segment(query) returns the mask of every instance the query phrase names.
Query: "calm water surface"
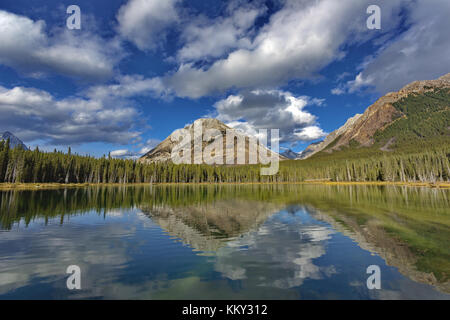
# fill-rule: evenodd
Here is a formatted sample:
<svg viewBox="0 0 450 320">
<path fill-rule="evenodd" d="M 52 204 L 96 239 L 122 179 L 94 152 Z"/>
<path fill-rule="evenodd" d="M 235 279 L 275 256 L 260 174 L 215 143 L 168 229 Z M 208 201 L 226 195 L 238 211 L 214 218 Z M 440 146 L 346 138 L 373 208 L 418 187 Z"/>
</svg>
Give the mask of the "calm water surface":
<svg viewBox="0 0 450 320">
<path fill-rule="evenodd" d="M 61 190 L 17 191 L 0 192 L 0 299 L 77 299 L 82 298 L 105 299 L 398 299 L 403 298 L 450 299 L 450 191 L 424 188 L 360 186 L 278 185 L 228 185 L 224 186 L 165 186 L 95 187 Z M 81 290 L 68 290 L 66 269 L 70 264 L 81 267 Z M 369 274 L 365 272 L 369 265 L 378 265 L 381 270 L 381 290 L 368 290 L 366 283 Z"/>
</svg>

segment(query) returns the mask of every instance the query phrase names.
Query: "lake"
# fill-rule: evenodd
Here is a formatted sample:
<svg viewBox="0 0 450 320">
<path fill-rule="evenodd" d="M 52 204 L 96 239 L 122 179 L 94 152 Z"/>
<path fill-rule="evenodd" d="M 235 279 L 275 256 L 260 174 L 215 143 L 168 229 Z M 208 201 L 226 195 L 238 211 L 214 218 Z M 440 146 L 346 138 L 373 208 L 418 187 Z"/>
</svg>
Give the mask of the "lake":
<svg viewBox="0 0 450 320">
<path fill-rule="evenodd" d="M 51 190 L 0 191 L 0 299 L 344 299 L 450 299 L 450 191 L 430 188 L 385 186 L 267 185 L 227 185 L 161 186 L 105 186 Z M 69 290 L 66 284 L 68 277 L 67 268 L 72 265 L 80 266 L 81 290 Z M 379 266 L 380 289 L 368 289 L 368 266 Z"/>
</svg>

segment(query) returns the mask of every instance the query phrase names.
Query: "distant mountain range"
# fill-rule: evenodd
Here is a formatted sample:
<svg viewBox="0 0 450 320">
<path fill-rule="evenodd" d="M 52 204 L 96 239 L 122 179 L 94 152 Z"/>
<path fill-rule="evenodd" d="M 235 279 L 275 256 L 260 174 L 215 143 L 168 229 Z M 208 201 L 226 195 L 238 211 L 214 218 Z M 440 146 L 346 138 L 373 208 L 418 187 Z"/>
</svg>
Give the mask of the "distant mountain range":
<svg viewBox="0 0 450 320">
<path fill-rule="evenodd" d="M 2 133 L 0 137 L 0 140 L 8 140 L 9 137 L 10 141 L 10 148 L 14 148 L 18 146 L 26 150 L 28 147 L 18 138 L 13 134 L 11 132 L 5 131 L 7 132 Z"/>
</svg>

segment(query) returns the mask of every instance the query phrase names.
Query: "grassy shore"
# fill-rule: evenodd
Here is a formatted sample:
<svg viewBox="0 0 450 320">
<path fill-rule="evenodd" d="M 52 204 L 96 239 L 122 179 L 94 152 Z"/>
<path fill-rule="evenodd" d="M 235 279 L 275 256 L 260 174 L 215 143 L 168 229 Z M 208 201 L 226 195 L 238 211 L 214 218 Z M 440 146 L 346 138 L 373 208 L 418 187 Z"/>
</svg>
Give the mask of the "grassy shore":
<svg viewBox="0 0 450 320">
<path fill-rule="evenodd" d="M 311 181 L 297 182 L 267 183 L 219 183 L 217 184 L 228 185 L 240 184 L 244 185 L 259 184 L 309 184 L 332 185 L 361 185 L 390 186 L 401 186 L 424 187 L 447 189 L 450 189 L 450 182 L 383 182 L 379 181 L 369 182 L 346 182 L 344 181 L 340 182 L 313 180 L 309 180 Z M 94 184 L 92 183 L 82 183 L 78 184 L 74 183 L 70 184 L 56 183 L 19 183 L 15 184 L 7 183 L 0 183 L 0 191 L 9 190 L 28 190 L 51 189 L 76 188 L 91 186 L 139 186 L 150 185 L 149 183 L 133 183 L 129 184 L 109 183 Z M 155 183 L 151 185 L 213 185 L 214 183 Z"/>
</svg>

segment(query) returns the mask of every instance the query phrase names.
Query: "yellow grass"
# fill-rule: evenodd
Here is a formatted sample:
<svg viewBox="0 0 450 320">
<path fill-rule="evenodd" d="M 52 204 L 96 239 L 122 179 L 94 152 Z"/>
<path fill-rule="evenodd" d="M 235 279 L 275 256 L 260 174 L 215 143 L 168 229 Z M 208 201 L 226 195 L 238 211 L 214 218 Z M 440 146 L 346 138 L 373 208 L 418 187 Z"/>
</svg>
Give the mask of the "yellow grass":
<svg viewBox="0 0 450 320">
<path fill-rule="evenodd" d="M 370 182 L 337 182 L 321 180 L 309 180 L 302 182 L 292 182 L 270 183 L 253 183 L 249 182 L 243 183 L 155 183 L 151 185 L 206 185 L 220 184 L 227 185 L 240 184 L 244 185 L 259 184 L 309 184 L 332 185 L 368 185 L 383 186 L 387 185 L 400 186 L 408 186 L 438 188 L 450 188 L 450 182 L 438 182 L 434 183 L 430 182 L 382 182 L 378 181 Z M 57 183 L 0 183 L 0 190 L 30 190 L 49 189 L 72 188 L 77 188 L 91 186 L 129 186 L 150 185 L 150 183 L 131 183 L 127 184 L 111 183 L 102 183 L 98 184 L 90 183 L 71 183 L 69 184 Z"/>
</svg>

